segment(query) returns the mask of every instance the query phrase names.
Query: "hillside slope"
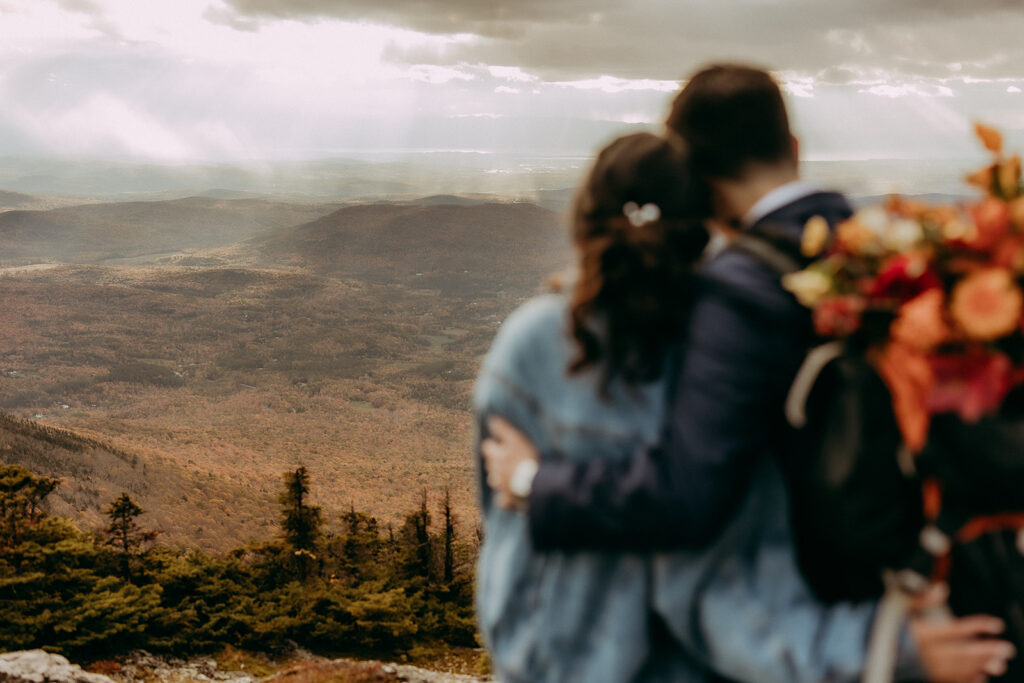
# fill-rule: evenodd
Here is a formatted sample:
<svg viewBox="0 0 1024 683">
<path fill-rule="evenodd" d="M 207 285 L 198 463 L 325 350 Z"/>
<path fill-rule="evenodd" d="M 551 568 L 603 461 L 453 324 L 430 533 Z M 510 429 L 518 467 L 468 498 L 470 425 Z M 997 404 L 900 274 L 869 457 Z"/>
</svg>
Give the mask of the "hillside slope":
<svg viewBox="0 0 1024 683">
<path fill-rule="evenodd" d="M 533 205 L 518 203 L 472 205 L 407 205 L 377 204 L 346 207 L 303 225 L 280 229 L 246 243 L 262 265 L 294 267 L 329 276 L 364 280 L 375 283 L 396 282 L 419 288 L 438 289 L 445 295 L 486 296 L 508 288 L 530 293 L 548 275 L 565 265 L 570 258 L 568 233 L 560 214 Z"/>
<path fill-rule="evenodd" d="M 51 513 L 72 518 L 85 530 L 99 529 L 107 522 L 101 510 L 125 491 L 148 512 L 139 520 L 145 527 L 161 530 L 162 542 L 174 545 L 194 545 L 198 542 L 205 546 L 225 550 L 231 547 L 231 539 L 263 538 L 275 533 L 265 514 L 272 501 L 271 495 L 258 495 L 223 482 L 207 482 L 163 460 L 127 452 L 100 439 L 0 413 L 0 463 L 25 465 L 37 473 L 60 478 L 62 483 L 48 499 Z"/>
</svg>

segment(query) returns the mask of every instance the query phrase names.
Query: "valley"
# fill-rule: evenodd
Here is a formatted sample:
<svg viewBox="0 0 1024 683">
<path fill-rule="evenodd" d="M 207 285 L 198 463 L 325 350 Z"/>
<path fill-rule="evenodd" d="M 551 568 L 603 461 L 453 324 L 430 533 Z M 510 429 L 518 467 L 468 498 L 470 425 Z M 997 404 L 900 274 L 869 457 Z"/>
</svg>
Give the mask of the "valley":
<svg viewBox="0 0 1024 683">
<path fill-rule="evenodd" d="M 94 441 L 90 466 L 81 451 L 62 450 L 11 427 L 0 429 L 0 457 L 66 479 L 54 497 L 87 526 L 97 524 L 100 507 L 124 490 L 130 491 L 171 543 L 221 550 L 273 534 L 278 514 L 274 500 L 282 472 L 304 463 L 313 477 L 315 494 L 329 520 L 353 506 L 392 524 L 415 505 L 422 489 L 435 499 L 450 486 L 453 506 L 467 532 L 476 522 L 470 395 L 477 367 L 503 317 L 570 259 L 562 215 L 531 204 L 436 199 L 425 203 L 293 204 L 263 199 L 190 199 L 0 212 L 0 411 L 31 424 L 66 429 Z M 130 468 L 109 453 L 124 453 L 138 462 Z"/>
</svg>

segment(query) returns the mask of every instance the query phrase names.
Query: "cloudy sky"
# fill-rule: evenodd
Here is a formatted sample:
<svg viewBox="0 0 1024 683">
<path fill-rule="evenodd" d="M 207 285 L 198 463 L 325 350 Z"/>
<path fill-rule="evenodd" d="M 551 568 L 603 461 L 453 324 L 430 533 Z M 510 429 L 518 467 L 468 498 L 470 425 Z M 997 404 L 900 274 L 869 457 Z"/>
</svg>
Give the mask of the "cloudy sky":
<svg viewBox="0 0 1024 683">
<path fill-rule="evenodd" d="M 785 86 L 805 153 L 809 158 L 958 157 L 973 153 L 968 124 L 978 118 L 994 123 L 1024 143 L 1024 4 L 1017 0 L 445 0 L 0 0 L 0 156 L 47 154 L 136 157 L 166 161 L 328 157 L 363 150 L 471 149 L 583 155 L 628 124 L 657 124 L 686 74 L 709 60 L 744 60 L 770 67 Z"/>
</svg>

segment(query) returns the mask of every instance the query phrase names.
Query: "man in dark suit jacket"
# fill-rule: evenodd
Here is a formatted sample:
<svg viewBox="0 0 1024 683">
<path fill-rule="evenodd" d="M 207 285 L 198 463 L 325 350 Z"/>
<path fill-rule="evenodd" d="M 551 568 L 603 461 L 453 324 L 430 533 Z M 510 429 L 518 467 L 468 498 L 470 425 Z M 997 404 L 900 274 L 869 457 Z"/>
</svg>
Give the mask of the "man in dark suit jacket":
<svg viewBox="0 0 1024 683">
<path fill-rule="evenodd" d="M 780 286 L 778 273 L 747 252 L 727 247 L 703 265 L 695 287 L 689 331 L 684 343 L 676 396 L 664 443 L 618 461 L 541 459 L 523 435 L 502 420 L 492 420 L 482 447 L 490 484 L 509 502 L 525 503 L 535 546 L 544 549 L 584 549 L 610 551 L 652 551 L 678 547 L 704 548 L 713 543 L 758 488 L 762 462 L 785 453 L 791 434 L 783 414 L 784 399 L 814 336 L 808 311 Z M 797 246 L 806 221 L 820 215 L 832 225 L 851 215 L 849 204 L 840 194 L 823 191 L 799 179 L 796 141 L 791 135 L 782 94 L 770 75 L 759 69 L 735 65 L 716 65 L 696 73 L 676 99 L 666 124 L 689 142 L 693 159 L 708 180 L 714 213 L 725 234 L 765 227 Z M 912 618 L 907 643 L 915 642 L 924 671 L 932 680 L 965 681 L 999 671 L 1009 653 L 1002 641 L 978 641 L 977 636 L 1000 628 L 994 620 L 978 618 L 939 626 Z M 815 647 L 814 627 L 793 647 Z M 786 553 L 792 554 L 791 536 L 780 540 Z M 732 676 L 747 675 L 742 666 L 728 670 Z M 913 646 L 905 648 L 904 658 L 914 659 Z M 799 652 L 795 656 L 813 659 L 817 653 Z M 821 675 L 836 673 L 824 665 Z M 664 615 L 673 631 L 672 614 Z"/>
</svg>

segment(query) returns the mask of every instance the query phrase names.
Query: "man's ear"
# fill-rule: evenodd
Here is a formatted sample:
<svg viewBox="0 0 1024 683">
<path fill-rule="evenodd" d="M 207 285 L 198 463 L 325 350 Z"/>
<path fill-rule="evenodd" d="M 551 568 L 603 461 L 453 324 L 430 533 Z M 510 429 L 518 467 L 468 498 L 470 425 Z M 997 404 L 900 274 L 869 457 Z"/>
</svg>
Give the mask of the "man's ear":
<svg viewBox="0 0 1024 683">
<path fill-rule="evenodd" d="M 738 227 L 742 223 L 736 213 L 732 200 L 733 193 L 732 189 L 736 183 L 725 179 L 709 179 L 708 184 L 710 190 L 712 214 L 712 219 L 724 225 Z"/>
<path fill-rule="evenodd" d="M 792 155 L 794 163 L 799 163 L 800 156 L 799 155 L 799 148 L 800 146 L 798 138 L 790 134 L 790 136 Z"/>
</svg>

